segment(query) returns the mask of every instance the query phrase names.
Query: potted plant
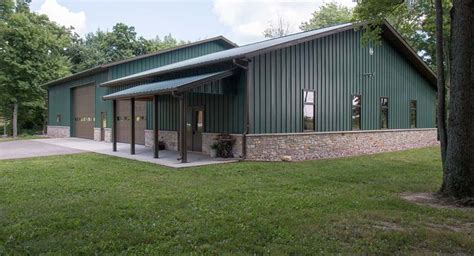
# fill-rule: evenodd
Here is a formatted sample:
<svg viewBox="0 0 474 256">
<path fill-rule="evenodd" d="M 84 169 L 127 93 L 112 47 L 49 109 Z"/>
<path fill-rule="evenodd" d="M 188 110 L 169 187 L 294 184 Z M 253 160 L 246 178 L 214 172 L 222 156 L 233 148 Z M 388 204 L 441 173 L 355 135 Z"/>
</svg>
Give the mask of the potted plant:
<svg viewBox="0 0 474 256">
<path fill-rule="evenodd" d="M 216 149 L 216 153 L 217 157 L 224 158 L 232 158 L 233 154 L 232 150 L 235 139 L 231 136 L 228 134 L 221 134 L 217 136 Z"/>
<path fill-rule="evenodd" d="M 158 142 L 158 146 L 159 150 L 165 150 L 166 149 L 166 145 L 164 141 L 163 140 L 159 140 Z"/>
<path fill-rule="evenodd" d="M 213 159 L 214 158 L 217 156 L 218 142 L 213 142 L 215 143 L 211 144 L 210 149 L 210 155 Z"/>
</svg>

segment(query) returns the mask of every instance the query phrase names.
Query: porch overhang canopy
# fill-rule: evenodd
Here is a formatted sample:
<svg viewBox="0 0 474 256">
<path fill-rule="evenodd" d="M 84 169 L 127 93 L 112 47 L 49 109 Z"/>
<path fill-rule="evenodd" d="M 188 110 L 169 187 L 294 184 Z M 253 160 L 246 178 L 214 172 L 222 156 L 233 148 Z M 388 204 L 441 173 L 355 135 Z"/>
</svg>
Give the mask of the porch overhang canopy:
<svg viewBox="0 0 474 256">
<path fill-rule="evenodd" d="M 124 99 L 135 98 L 141 98 L 150 97 L 156 95 L 171 93 L 178 93 L 190 90 L 198 87 L 210 82 L 222 79 L 234 75 L 234 69 L 227 70 L 218 72 L 210 73 L 169 80 L 150 83 L 137 86 L 127 89 L 103 96 L 104 100 Z"/>
</svg>

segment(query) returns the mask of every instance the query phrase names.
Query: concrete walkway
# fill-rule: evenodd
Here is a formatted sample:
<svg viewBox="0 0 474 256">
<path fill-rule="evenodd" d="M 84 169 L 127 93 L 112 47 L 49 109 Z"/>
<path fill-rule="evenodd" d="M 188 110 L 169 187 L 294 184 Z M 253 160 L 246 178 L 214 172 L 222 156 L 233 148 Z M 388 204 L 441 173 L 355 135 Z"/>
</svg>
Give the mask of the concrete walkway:
<svg viewBox="0 0 474 256">
<path fill-rule="evenodd" d="M 232 159 L 212 158 L 206 155 L 188 152 L 188 163 L 182 163 L 177 160 L 179 152 L 167 150 L 160 150 L 158 159 L 153 158 L 153 149 L 140 145 L 136 145 L 136 155 L 130 155 L 130 144 L 117 143 L 117 152 L 112 152 L 112 143 L 101 142 L 90 140 L 75 138 L 61 138 L 59 139 L 44 139 L 24 141 L 16 141 L 0 143 L 0 159 L 9 159 L 18 158 L 12 153 L 7 153 L 12 149 L 16 152 L 22 152 L 18 154 L 27 157 L 68 154 L 84 152 L 91 152 L 130 159 L 162 165 L 174 168 L 190 167 L 224 163 L 237 162 L 239 159 Z M 36 155 L 38 151 L 43 151 L 43 155 Z M 3 147 L 5 143 L 12 143 L 7 147 Z M 6 158 L 1 158 L 3 153 Z M 29 146 L 34 145 L 34 147 Z"/>
</svg>

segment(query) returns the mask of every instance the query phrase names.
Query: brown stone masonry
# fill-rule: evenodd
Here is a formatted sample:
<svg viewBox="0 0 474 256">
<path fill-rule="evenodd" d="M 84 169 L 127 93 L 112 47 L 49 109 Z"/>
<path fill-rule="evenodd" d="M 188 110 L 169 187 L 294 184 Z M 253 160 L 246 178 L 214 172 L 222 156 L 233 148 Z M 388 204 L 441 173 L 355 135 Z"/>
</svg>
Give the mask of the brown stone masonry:
<svg viewBox="0 0 474 256">
<path fill-rule="evenodd" d="M 159 131 L 160 140 L 165 142 L 166 149 L 177 150 L 178 143 L 177 138 L 178 140 L 178 133 L 175 131 Z M 219 133 L 202 133 L 202 153 L 209 155 L 210 153 L 210 147 L 215 141 L 215 139 Z M 238 158 L 242 157 L 242 134 L 231 134 L 232 137 L 235 138 L 235 143 L 233 147 L 233 151 L 234 157 Z M 145 130 L 145 146 L 152 147 L 154 142 L 153 139 L 154 135 L 153 134 L 153 130 Z"/>
<path fill-rule="evenodd" d="M 307 133 L 281 134 L 250 134 L 247 138 L 247 160 L 268 161 L 279 161 L 290 156 L 293 161 L 342 157 L 400 150 L 438 145 L 436 129 L 408 129 L 404 130 L 352 131 L 347 132 Z"/>
<path fill-rule="evenodd" d="M 210 151 L 211 145 L 215 142 L 217 137 L 220 133 L 203 133 L 202 142 L 202 152 L 208 155 L 210 155 Z M 232 149 L 234 158 L 241 158 L 243 154 L 242 151 L 242 134 L 231 134 L 232 138 L 236 140 L 235 141 Z"/>
<path fill-rule="evenodd" d="M 170 150 L 174 150 L 176 151 L 178 147 L 178 133 L 175 131 L 161 131 L 160 129 L 159 134 L 159 139 L 160 141 L 164 141 L 165 145 L 165 148 Z M 154 143 L 154 137 L 153 130 L 145 130 L 145 146 L 149 147 L 153 147 Z"/>
<path fill-rule="evenodd" d="M 47 133 L 48 137 L 53 138 L 66 138 L 70 137 L 70 127 L 68 126 L 54 126 L 48 125 L 47 128 Z"/>
</svg>

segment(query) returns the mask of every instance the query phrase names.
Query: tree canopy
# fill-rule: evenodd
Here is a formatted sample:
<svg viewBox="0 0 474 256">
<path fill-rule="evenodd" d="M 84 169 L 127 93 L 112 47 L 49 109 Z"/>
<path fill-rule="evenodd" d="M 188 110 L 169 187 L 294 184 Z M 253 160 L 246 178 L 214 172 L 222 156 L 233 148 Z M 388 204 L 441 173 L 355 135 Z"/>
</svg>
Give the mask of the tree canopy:
<svg viewBox="0 0 474 256">
<path fill-rule="evenodd" d="M 149 40 L 137 35 L 134 27 L 121 23 L 117 23 L 109 33 L 98 29 L 95 33 L 87 33 L 84 38 L 74 35 L 73 43 L 66 53 L 70 58 L 72 63 L 72 67 L 71 71 L 74 73 L 103 64 L 117 61 L 132 57 L 141 55 L 186 43 L 185 41 L 179 41 L 173 38 L 171 34 L 167 35 L 162 39 L 158 36 L 154 39 Z"/>
<path fill-rule="evenodd" d="M 0 97 L 3 103 L 1 107 L 3 113 L 10 113 L 8 107 L 14 105 L 23 107 L 24 112 L 30 115 L 39 117 L 41 121 L 36 121 L 40 128 L 44 119 L 46 104 L 45 100 L 47 90 L 41 85 L 47 81 L 69 74 L 70 62 L 63 50 L 71 44 L 70 31 L 50 21 L 47 16 L 34 14 L 22 5 L 9 5 L 6 0 L 0 21 Z M 23 119 L 22 124 L 29 121 Z M 15 9 L 5 9 L 9 6 Z"/>
<path fill-rule="evenodd" d="M 313 12 L 312 17 L 309 21 L 303 22 L 300 26 L 300 30 L 306 31 L 320 28 L 328 26 L 337 24 L 350 22 L 352 19 L 352 9 L 348 7 L 342 5 L 335 2 L 329 2 L 319 7 L 319 9 Z"/>
<path fill-rule="evenodd" d="M 436 65 L 435 42 L 435 10 L 433 2 L 424 0 L 416 1 L 403 1 L 382 0 L 378 1 L 364 1 L 357 5 L 354 11 L 354 19 L 368 21 L 368 24 L 381 24 L 386 18 L 403 37 L 418 53 L 423 60 L 434 69 Z M 449 11 L 452 5 L 451 0 L 443 0 L 444 17 L 443 32 L 446 42 L 450 42 L 450 24 Z M 376 40 L 380 39 L 380 26 L 369 26 L 364 34 L 364 40 Z M 450 47 L 448 43 L 444 54 L 446 60 Z"/>
</svg>

